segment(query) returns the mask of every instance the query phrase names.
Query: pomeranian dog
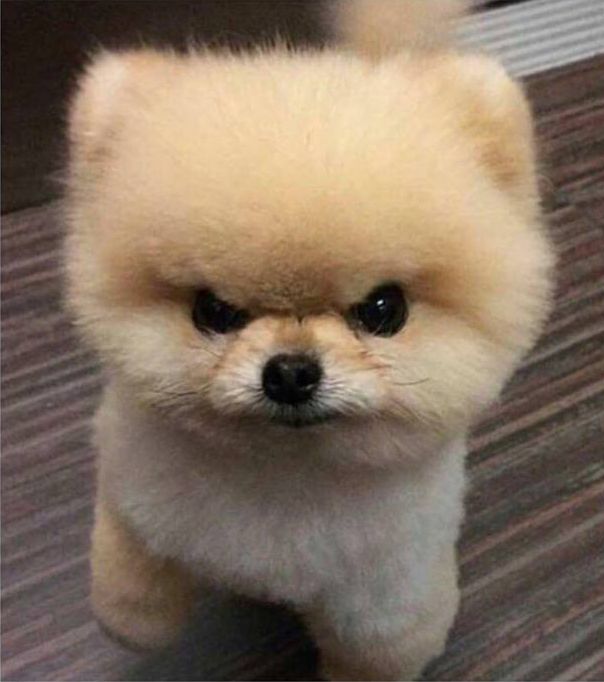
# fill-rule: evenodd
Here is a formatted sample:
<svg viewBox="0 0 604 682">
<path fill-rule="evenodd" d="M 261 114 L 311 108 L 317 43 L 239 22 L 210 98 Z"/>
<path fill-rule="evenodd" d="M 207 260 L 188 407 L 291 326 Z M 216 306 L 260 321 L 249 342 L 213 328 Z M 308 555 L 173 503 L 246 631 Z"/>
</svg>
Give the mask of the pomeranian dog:
<svg viewBox="0 0 604 682">
<path fill-rule="evenodd" d="M 96 420 L 99 478 L 92 552 L 92 601 L 100 622 L 119 638 L 139 647 L 163 646 L 179 635 L 202 584 L 221 585 L 236 592 L 288 604 L 304 618 L 321 651 L 324 674 L 333 679 L 411 679 L 442 651 L 459 602 L 455 550 L 463 509 L 465 439 L 474 418 L 492 401 L 538 336 L 549 306 L 553 253 L 541 221 L 530 110 L 520 87 L 489 57 L 462 54 L 447 39 L 449 22 L 467 5 L 462 0 L 342 0 L 330 12 L 341 47 L 307 52 L 278 47 L 242 54 L 201 52 L 184 55 L 148 50 L 99 54 L 80 81 L 70 115 L 71 156 L 67 202 L 69 301 L 84 335 L 102 359 L 108 382 Z"/>
</svg>

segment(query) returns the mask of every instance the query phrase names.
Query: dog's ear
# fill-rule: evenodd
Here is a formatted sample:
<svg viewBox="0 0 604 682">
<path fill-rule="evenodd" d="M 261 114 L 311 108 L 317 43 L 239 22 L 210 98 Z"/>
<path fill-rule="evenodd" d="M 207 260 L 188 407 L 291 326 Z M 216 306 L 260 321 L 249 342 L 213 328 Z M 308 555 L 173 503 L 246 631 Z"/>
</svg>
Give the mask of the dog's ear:
<svg viewBox="0 0 604 682">
<path fill-rule="evenodd" d="M 69 110 L 69 139 L 71 147 L 72 161 L 78 164 L 86 164 L 102 157 L 107 149 L 123 115 L 135 103 L 137 94 L 144 92 L 146 77 L 149 73 L 159 70 L 165 61 L 156 53 L 146 50 L 125 52 L 101 52 L 89 63 L 79 82 Z"/>
<path fill-rule="evenodd" d="M 451 100 L 447 103 L 460 126 L 460 131 L 471 143 L 480 159 L 500 187 L 518 201 L 520 206 L 533 213 L 538 205 L 538 193 L 536 167 L 536 157 L 531 110 L 526 97 L 520 85 L 510 77 L 498 62 L 485 56 L 455 55 L 441 57 L 442 94 Z"/>
</svg>

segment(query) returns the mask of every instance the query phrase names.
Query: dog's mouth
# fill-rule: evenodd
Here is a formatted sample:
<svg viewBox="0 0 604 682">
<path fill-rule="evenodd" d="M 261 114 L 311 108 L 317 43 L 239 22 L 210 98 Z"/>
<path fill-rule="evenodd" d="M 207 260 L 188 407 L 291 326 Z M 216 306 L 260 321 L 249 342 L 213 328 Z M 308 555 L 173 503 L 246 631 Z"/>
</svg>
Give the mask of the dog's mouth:
<svg viewBox="0 0 604 682">
<path fill-rule="evenodd" d="M 274 424 L 298 429 L 321 425 L 332 421 L 337 418 L 337 414 L 327 412 L 305 413 L 294 410 L 291 410 L 278 414 L 271 415 L 270 420 Z"/>
</svg>

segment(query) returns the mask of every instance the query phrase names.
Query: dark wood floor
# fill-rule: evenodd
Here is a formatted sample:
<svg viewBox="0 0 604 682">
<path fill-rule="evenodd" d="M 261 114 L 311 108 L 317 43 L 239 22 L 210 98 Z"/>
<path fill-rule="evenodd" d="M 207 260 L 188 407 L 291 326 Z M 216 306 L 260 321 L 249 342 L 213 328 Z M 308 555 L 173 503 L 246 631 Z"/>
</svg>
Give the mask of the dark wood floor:
<svg viewBox="0 0 604 682">
<path fill-rule="evenodd" d="M 428 679 L 539 680 L 604 679 L 604 57 L 531 78 L 528 86 L 535 105 L 544 160 L 543 185 L 550 224 L 560 255 L 557 307 L 540 344 L 508 387 L 500 404 L 490 410 L 474 433 L 469 464 L 472 483 L 468 498 L 468 516 L 461 542 L 463 604 L 446 653 L 428 672 Z M 2 679 L 11 680 L 310 679 L 314 673 L 314 651 L 293 617 L 279 609 L 216 597 L 200 605 L 198 617 L 180 647 L 151 657 L 137 656 L 108 641 L 97 629 L 89 609 L 87 556 L 94 484 L 89 419 L 99 394 L 99 378 L 94 359 L 77 344 L 60 304 L 60 222 L 56 207 L 49 205 L 7 215 L 2 234 L 2 388 Z"/>
</svg>

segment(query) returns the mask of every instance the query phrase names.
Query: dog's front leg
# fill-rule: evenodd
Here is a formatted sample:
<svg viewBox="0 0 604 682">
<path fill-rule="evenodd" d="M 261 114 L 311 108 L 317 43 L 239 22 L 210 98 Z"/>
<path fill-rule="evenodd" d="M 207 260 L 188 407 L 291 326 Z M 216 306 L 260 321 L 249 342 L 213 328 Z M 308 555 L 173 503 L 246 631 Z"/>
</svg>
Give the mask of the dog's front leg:
<svg viewBox="0 0 604 682">
<path fill-rule="evenodd" d="M 169 644 L 178 637 L 194 603 L 194 588 L 192 578 L 173 561 L 153 556 L 116 510 L 101 498 L 97 503 L 95 525 L 93 533 L 91 562 L 92 574 L 92 603 L 95 614 L 106 631 L 125 645 L 137 648 L 158 648 Z"/>
<path fill-rule="evenodd" d="M 414 588 L 403 583 L 371 585 L 361 594 L 338 590 L 337 595 L 327 594 L 325 600 L 308 614 L 307 621 L 321 651 L 323 673 L 330 680 L 412 680 L 417 678 L 430 660 L 442 653 L 458 607 L 459 597 L 455 556 L 452 550 L 446 557 L 431 568 L 428 588 L 420 599 L 413 594 Z"/>
</svg>

